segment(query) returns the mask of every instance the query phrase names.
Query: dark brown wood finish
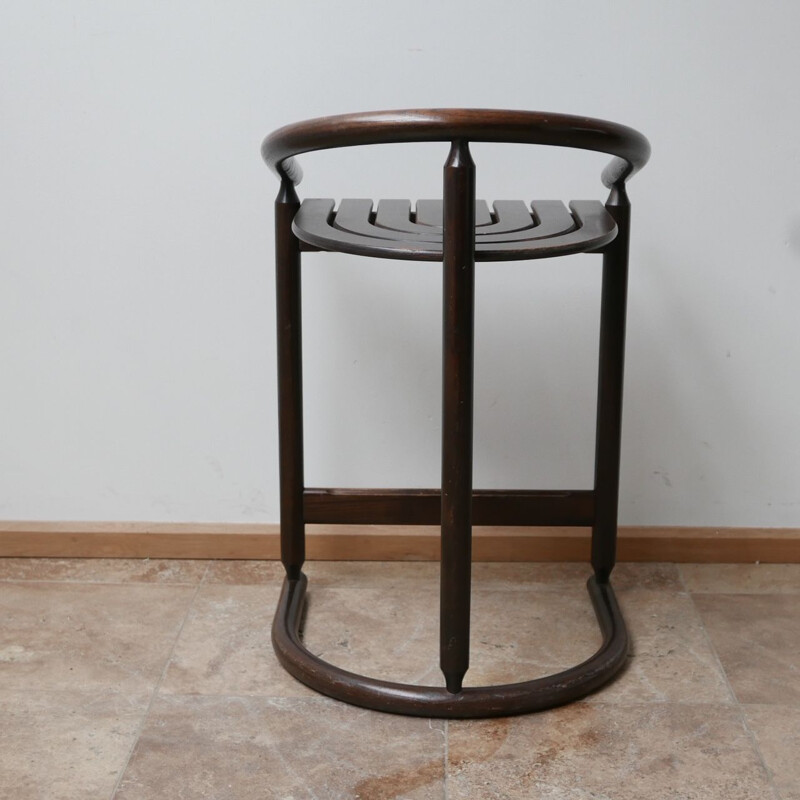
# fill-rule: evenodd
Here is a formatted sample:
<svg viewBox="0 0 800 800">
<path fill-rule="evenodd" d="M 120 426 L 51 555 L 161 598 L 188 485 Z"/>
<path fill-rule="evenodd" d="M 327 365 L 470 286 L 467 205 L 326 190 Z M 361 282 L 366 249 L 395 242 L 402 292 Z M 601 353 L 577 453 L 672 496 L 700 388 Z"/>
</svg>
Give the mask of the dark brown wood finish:
<svg viewBox="0 0 800 800">
<path fill-rule="evenodd" d="M 275 202 L 275 222 L 278 370 L 279 456 L 281 544 L 282 561 L 290 578 L 298 578 L 305 558 L 305 537 L 303 513 L 303 454 L 302 340 L 301 327 L 301 260 L 299 243 L 292 231 L 292 222 L 300 206 L 294 187 L 287 181 L 282 181 L 280 190 Z"/>
<path fill-rule="evenodd" d="M 570 702 L 602 686 L 626 663 L 628 634 L 609 581 L 616 554 L 628 245 L 630 209 L 624 182 L 649 159 L 649 144 L 641 134 L 618 124 L 584 118 L 529 112 L 446 109 L 344 115 L 290 125 L 268 136 L 262 148 L 265 159 L 283 180 L 276 205 L 281 513 L 281 552 L 287 575 L 273 625 L 273 644 L 281 662 L 291 674 L 318 691 L 352 703 L 384 711 L 424 716 L 479 717 L 524 713 Z M 300 253 L 304 250 L 325 250 L 380 257 L 444 262 L 442 490 L 309 489 L 303 485 Z M 582 252 L 603 253 L 595 486 L 589 491 L 472 491 L 472 419 L 475 262 L 543 258 Z M 441 525 L 440 661 L 446 685 L 440 688 L 395 684 L 349 673 L 321 660 L 304 648 L 299 631 L 307 580 L 302 572 L 305 524 Z M 594 657 L 557 675 L 505 686 L 462 688 L 469 661 L 470 576 L 473 524 L 511 526 L 592 526 L 591 562 L 595 573 L 587 584 L 604 642 Z M 419 201 L 414 212 L 409 201 L 383 201 L 375 212 L 371 200 L 343 200 L 337 209 L 333 200 L 309 199 L 300 204 L 293 187 L 303 175 L 293 156 L 306 151 L 356 145 L 439 140 L 452 142 L 444 173 L 444 201 Z M 569 211 L 557 201 L 534 201 L 529 209 L 520 201 L 497 201 L 493 213 L 475 199 L 475 168 L 469 152 L 469 141 L 500 141 L 552 145 L 601 151 L 615 156 L 602 175 L 612 192 L 605 206 L 596 201 L 572 201 Z"/>
<path fill-rule="evenodd" d="M 298 184 L 302 179 L 302 171 L 294 157 L 301 153 L 324 149 L 387 143 L 462 140 L 547 145 L 583 149 L 608 153 L 614 157 L 602 174 L 603 183 L 609 187 L 624 182 L 648 162 L 651 149 L 646 138 L 632 128 L 604 120 L 543 112 L 484 109 L 408 109 L 404 110 L 357 113 L 318 118 L 286 126 L 270 134 L 262 143 L 262 155 L 268 166 L 280 177 Z"/>
<path fill-rule="evenodd" d="M 300 240 L 320 250 L 391 259 L 442 261 L 444 232 L 432 226 L 425 226 L 427 233 L 401 231 L 379 226 L 372 220 L 371 201 L 362 199 L 344 199 L 336 212 L 334 199 L 305 199 L 294 220 L 293 231 Z M 598 251 L 613 240 L 617 232 L 615 220 L 599 201 L 572 201 L 568 210 L 561 201 L 533 201 L 530 226 L 516 231 L 494 232 L 491 225 L 475 228 L 475 261 L 490 261 L 532 259 Z M 411 202 L 406 201 L 391 201 L 396 205 L 395 220 L 401 204 L 405 214 L 410 214 Z"/>
<path fill-rule="evenodd" d="M 287 671 L 303 683 L 319 692 L 343 701 L 385 712 L 416 716 L 442 718 L 481 718 L 516 715 L 543 710 L 571 702 L 587 695 L 604 685 L 626 662 L 629 645 L 626 627 L 610 583 L 599 583 L 593 575 L 586 584 L 602 636 L 602 643 L 596 653 L 584 662 L 561 672 L 538 679 L 511 684 L 482 687 L 467 687 L 454 694 L 446 688 L 395 683 L 358 675 L 331 664 L 310 652 L 303 643 L 299 632 L 307 583 L 307 577 L 302 573 L 298 580 L 285 579 L 272 628 L 272 643 L 278 659 Z"/>
<path fill-rule="evenodd" d="M 374 224 L 378 228 L 386 228 L 392 231 L 402 232 L 424 238 L 433 236 L 435 241 L 441 239 L 443 224 L 443 200 L 424 200 L 417 200 L 415 211 L 411 212 L 411 203 L 407 200 L 381 200 L 378 204 Z M 483 200 L 476 200 L 475 207 L 476 228 L 492 224 L 492 220 L 487 203 Z"/>
<path fill-rule="evenodd" d="M 536 215 L 532 216 L 524 201 L 516 200 L 504 201 L 500 200 L 493 202 L 493 209 L 496 222 L 487 233 L 496 234 L 526 230 L 541 222 Z"/>
<path fill-rule="evenodd" d="M 428 489 L 406 489 L 402 490 L 307 488 L 304 493 L 304 518 L 308 524 L 441 525 L 441 491 Z M 591 526 L 595 520 L 594 501 L 595 493 L 591 490 L 564 491 L 494 490 L 475 490 L 472 494 L 472 520 L 474 525 L 525 526 Z"/>
<path fill-rule="evenodd" d="M 448 691 L 458 693 L 469 664 L 470 597 L 472 512 L 474 292 L 475 276 L 475 168 L 467 142 L 457 139 L 452 144 L 444 169 L 443 318 L 442 486 L 441 499 L 441 523 L 442 539 L 440 617 L 440 662 Z"/>
<path fill-rule="evenodd" d="M 630 204 L 624 185 L 612 189 L 606 208 L 616 221 L 619 233 L 604 253 L 602 278 L 595 462 L 595 480 L 596 514 L 592 535 L 592 564 L 599 581 L 607 581 L 615 563 L 616 547 L 621 441 L 622 409 L 627 293 Z"/>
</svg>

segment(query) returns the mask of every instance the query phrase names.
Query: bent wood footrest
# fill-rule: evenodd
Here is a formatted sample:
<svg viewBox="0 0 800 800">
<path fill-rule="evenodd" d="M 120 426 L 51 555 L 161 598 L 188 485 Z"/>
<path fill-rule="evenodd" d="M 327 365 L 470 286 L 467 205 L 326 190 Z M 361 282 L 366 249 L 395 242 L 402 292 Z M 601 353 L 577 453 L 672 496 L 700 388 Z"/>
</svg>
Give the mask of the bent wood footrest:
<svg viewBox="0 0 800 800">
<path fill-rule="evenodd" d="M 352 704 L 380 711 L 417 716 L 447 718 L 480 718 L 513 715 L 542 710 L 570 702 L 585 696 L 608 682 L 624 665 L 628 651 L 628 633 L 611 584 L 598 582 L 593 575 L 588 581 L 587 587 L 603 638 L 602 644 L 595 654 L 580 664 L 553 675 L 519 683 L 484 687 L 467 687 L 455 695 L 443 687 L 416 686 L 374 679 L 347 671 L 326 662 L 309 652 L 301 641 L 299 629 L 308 579 L 302 572 L 298 579 L 285 579 L 272 627 L 272 641 L 277 657 L 285 669 L 304 684 L 321 693 Z"/>
</svg>

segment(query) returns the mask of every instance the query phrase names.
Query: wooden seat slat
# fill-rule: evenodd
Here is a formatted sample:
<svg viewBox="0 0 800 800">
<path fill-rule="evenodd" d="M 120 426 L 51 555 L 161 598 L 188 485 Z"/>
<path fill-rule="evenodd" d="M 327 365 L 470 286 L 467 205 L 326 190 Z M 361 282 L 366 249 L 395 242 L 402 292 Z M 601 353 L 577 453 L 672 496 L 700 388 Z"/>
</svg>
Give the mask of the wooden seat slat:
<svg viewBox="0 0 800 800">
<path fill-rule="evenodd" d="M 594 251 L 613 240 L 617 232 L 616 224 L 600 201 L 572 201 L 569 205 L 578 226 L 570 232 L 538 239 L 531 239 L 508 242 L 484 243 L 478 239 L 476 246 L 476 260 L 520 260 L 551 257 Z"/>
<path fill-rule="evenodd" d="M 476 207 L 475 222 L 476 228 L 493 225 L 495 223 L 487 203 L 483 200 L 476 200 Z"/>
<path fill-rule="evenodd" d="M 423 241 L 441 241 L 441 224 L 437 227 L 430 224 L 411 221 L 411 214 L 412 202 L 408 200 L 383 199 L 378 202 L 374 226 L 392 231 L 397 238 L 419 239 Z"/>
<path fill-rule="evenodd" d="M 486 229 L 485 234 L 497 234 L 527 229 L 533 227 L 535 221 L 527 204 L 520 200 L 498 200 L 493 202 L 494 214 L 497 220 L 494 224 Z"/>
<path fill-rule="evenodd" d="M 379 238 L 393 241 L 397 241 L 397 232 L 389 229 L 383 230 L 377 224 L 370 222 L 370 217 L 373 207 L 372 199 L 343 199 L 340 203 L 333 218 L 332 225 L 339 230 L 372 238 Z M 332 200 L 327 202 L 333 204 Z"/>
<path fill-rule="evenodd" d="M 421 225 L 443 228 L 443 201 L 439 199 L 419 199 L 416 205 L 416 222 Z M 494 223 L 487 202 L 479 199 L 475 201 L 475 223 L 476 227 L 490 226 Z"/>
<path fill-rule="evenodd" d="M 490 233 L 494 228 L 485 228 L 486 233 L 476 231 L 476 243 L 481 244 L 522 241 L 530 241 L 549 238 L 567 233 L 573 230 L 576 226 L 574 218 L 562 201 L 532 201 L 533 216 L 529 211 L 528 215 L 532 220 L 531 226 L 527 228 L 500 233 Z"/>
<path fill-rule="evenodd" d="M 423 225 L 436 227 L 440 229 L 443 227 L 443 201 L 440 199 L 419 199 L 416 204 L 416 220 L 418 224 Z"/>
<path fill-rule="evenodd" d="M 329 222 L 335 203 L 332 199 L 312 199 L 303 201 L 293 220 L 292 228 L 298 239 L 322 250 L 339 251 L 358 255 L 415 260 L 442 260 L 442 242 L 427 242 L 409 239 L 397 239 L 396 231 L 390 239 L 379 238 L 392 231 L 385 229 L 376 229 L 373 235 L 360 234 L 336 228 Z"/>
<path fill-rule="evenodd" d="M 407 200 L 386 199 L 379 201 L 374 224 L 379 227 L 405 232 L 426 237 L 433 233 L 440 237 L 443 224 L 443 204 L 441 200 L 418 200 L 413 220 L 411 210 L 411 202 Z M 486 201 L 476 199 L 476 227 L 491 227 L 494 223 Z"/>
</svg>

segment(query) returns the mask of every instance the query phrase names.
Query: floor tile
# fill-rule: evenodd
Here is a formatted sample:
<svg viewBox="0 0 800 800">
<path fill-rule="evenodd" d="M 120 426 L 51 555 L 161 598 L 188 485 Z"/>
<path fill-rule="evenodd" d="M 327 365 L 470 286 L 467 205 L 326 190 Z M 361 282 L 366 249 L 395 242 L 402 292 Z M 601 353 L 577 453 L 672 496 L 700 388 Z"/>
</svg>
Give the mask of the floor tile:
<svg viewBox="0 0 800 800">
<path fill-rule="evenodd" d="M 200 589 L 188 615 L 161 686 L 161 692 L 173 694 L 246 694 L 273 696 L 306 696 L 312 693 L 283 670 L 273 652 L 270 635 L 272 619 L 281 586 L 277 582 L 274 586 L 249 585 L 204 585 Z"/>
<path fill-rule="evenodd" d="M 131 697 L 118 694 L 66 692 L 0 692 L 0 712 L 3 722 L 0 732 L 0 793 L 10 800 L 82 800 L 88 798 L 109 798 L 126 761 L 149 700 L 147 696 Z"/>
<path fill-rule="evenodd" d="M 304 564 L 303 569 L 313 589 L 326 588 L 379 588 L 400 582 L 406 584 L 421 582 L 438 586 L 439 574 L 439 564 L 432 562 L 369 562 L 309 561 Z M 252 585 L 281 585 L 285 572 L 281 563 L 274 561 L 220 561 L 211 562 L 205 580 L 207 584 Z"/>
<path fill-rule="evenodd" d="M 304 642 L 312 652 L 327 661 L 348 670 L 376 678 L 423 685 L 444 685 L 438 665 L 438 586 L 431 584 L 401 584 L 381 589 L 310 589 L 303 633 Z"/>
<path fill-rule="evenodd" d="M 364 800 L 439 800 L 443 798 L 444 736 L 442 723 L 369 712 L 323 699 L 275 699 L 252 697 L 172 697 L 160 697 L 151 711 L 115 800 L 151 800 L 155 798 L 215 798 L 297 800 L 331 800 L 360 798 Z"/>
<path fill-rule="evenodd" d="M 685 704 L 604 705 L 580 703 L 536 715 L 489 721 L 449 723 L 447 794 L 449 800 L 513 800 L 536 797 L 551 800 L 643 800 L 752 800 L 772 797 L 769 781 L 735 707 Z"/>
<path fill-rule="evenodd" d="M 428 685 L 444 684 L 438 664 L 438 584 L 407 582 L 389 582 L 383 589 L 316 588 L 313 583 L 308 593 L 303 638 L 312 653 L 340 667 L 377 678 Z M 279 587 L 208 585 L 201 587 L 178 642 L 162 686 L 163 692 L 185 694 L 255 694 L 271 696 L 307 696 L 310 692 L 286 674 L 275 658 L 270 643 L 270 627 Z M 551 592 L 476 590 L 474 598 L 472 664 L 468 677 L 471 685 L 529 679 L 573 664 L 592 654 L 601 640 L 585 588 L 578 583 L 558 594 Z"/>
<path fill-rule="evenodd" d="M 635 589 L 661 591 L 684 591 L 677 564 L 670 563 L 648 562 L 643 563 L 631 562 L 622 562 L 617 564 L 612 573 L 611 579 L 616 591 L 625 591 L 629 589 Z"/>
<path fill-rule="evenodd" d="M 443 684 L 438 665 L 438 593 L 434 587 L 404 593 L 401 586 L 395 591 L 371 591 L 321 590 L 311 594 L 303 640 L 315 654 L 345 669 L 383 679 L 431 685 Z M 476 586 L 472 599 L 470 668 L 464 682 L 468 687 L 529 680 L 571 667 L 591 656 L 602 642 L 588 594 L 582 584 L 573 582 L 559 592 L 530 590 L 504 591 Z M 727 683 L 688 594 L 634 590 L 620 592 L 620 601 L 632 638 L 631 656 L 626 671 L 613 683 L 593 696 L 603 702 L 733 702 Z"/>
<path fill-rule="evenodd" d="M 311 588 L 379 588 L 398 583 L 423 582 L 438 586 L 439 564 L 434 562 L 375 562 L 307 561 L 303 567 Z M 285 572 L 281 563 L 276 561 L 229 561 L 219 560 L 211 562 L 204 583 L 213 584 L 251 585 L 264 584 L 281 586 Z"/>
<path fill-rule="evenodd" d="M 432 587 L 438 592 L 440 569 L 438 562 L 356 562 L 312 561 L 304 565 L 304 570 L 308 576 L 310 589 L 328 588 L 345 589 L 410 590 L 417 586 L 427 589 Z"/>
<path fill-rule="evenodd" d="M 438 586 L 440 570 L 439 562 L 376 562 L 308 561 L 303 568 L 313 588 L 379 588 L 399 582 L 423 582 Z M 495 562 L 474 562 L 472 569 L 473 584 L 477 587 L 497 589 L 534 589 L 559 591 L 565 585 L 583 585 L 591 574 L 591 567 L 585 563 Z M 279 561 L 218 560 L 210 562 L 205 582 L 245 585 L 268 584 L 283 580 L 284 570 Z M 619 591 L 631 588 L 678 591 L 683 591 L 677 566 L 673 564 L 655 563 L 626 563 L 618 564 L 613 574 L 614 587 Z"/>
<path fill-rule="evenodd" d="M 797 757 L 800 752 L 800 707 L 751 705 L 744 707 L 746 718 L 764 760 L 782 800 L 800 800 L 800 762 Z"/>
<path fill-rule="evenodd" d="M 800 594 L 800 564 L 681 564 L 680 568 L 687 590 L 693 593 L 785 594 Z"/>
<path fill-rule="evenodd" d="M 344 569 L 328 565 L 312 564 L 325 568 L 310 577 L 303 636 L 306 646 L 317 656 L 344 669 L 384 680 L 439 686 L 444 682 L 438 665 L 439 587 L 428 569 L 417 570 L 413 564 L 378 565 L 352 588 L 342 578 Z M 583 580 L 569 580 L 554 591 L 552 583 L 542 590 L 540 580 L 520 581 L 518 589 L 498 588 L 504 579 L 504 569 L 486 571 L 474 582 L 470 666 L 464 683 L 470 687 L 528 680 L 566 669 L 590 657 L 600 645 L 601 637 Z M 283 672 L 272 652 L 269 630 L 279 591 L 278 582 L 268 586 L 206 585 L 201 588 L 175 650 L 162 690 L 171 693 L 223 694 L 228 693 L 274 696 L 307 696 L 311 692 Z M 688 594 L 675 591 L 620 590 L 620 600 L 634 642 L 627 672 L 595 696 L 599 701 L 696 702 L 731 702 L 729 689 Z M 663 582 L 669 586 L 675 585 L 668 576 Z"/>
<path fill-rule="evenodd" d="M 595 697 L 605 702 L 733 703 L 726 680 L 689 595 L 669 592 L 631 590 L 620 591 L 618 597 L 631 639 L 631 649 L 627 667 L 614 683 L 602 689 Z"/>
<path fill-rule="evenodd" d="M 0 558 L 0 581 L 42 581 L 100 583 L 129 583 L 134 582 L 168 584 L 198 584 L 210 562 L 201 560 L 157 559 L 53 559 Z"/>
<path fill-rule="evenodd" d="M 0 590 L 0 685 L 5 689 L 112 691 L 134 693 L 151 691 L 160 677 L 195 589 L 191 587 L 134 584 L 120 585 L 22 582 L 3 584 Z"/>
<path fill-rule="evenodd" d="M 381 590 L 321 589 L 310 593 L 303 640 L 313 653 L 342 668 L 377 678 L 424 685 L 442 686 L 444 682 L 439 666 L 438 586 L 417 586 L 407 589 L 400 585 Z M 600 644 L 600 636 L 588 596 L 581 584 L 562 589 L 561 593 L 533 591 L 508 592 L 477 587 L 473 593 L 470 666 L 464 685 L 474 686 L 527 680 L 572 666 L 591 655 Z"/>
<path fill-rule="evenodd" d="M 581 582 L 572 582 L 556 592 L 546 590 L 510 591 L 476 588 L 472 599 L 470 665 L 464 685 L 473 686 L 499 684 L 529 680 L 563 670 L 585 660 L 597 650 L 602 641 L 589 596 Z"/>
<path fill-rule="evenodd" d="M 212 584 L 251 585 L 281 583 L 285 573 L 283 565 L 278 561 L 234 560 L 215 560 L 208 563 L 208 569 L 203 583 Z"/>
<path fill-rule="evenodd" d="M 697 594 L 694 600 L 734 692 L 741 703 L 800 705 L 800 609 L 796 595 Z"/>
<path fill-rule="evenodd" d="M 550 563 L 528 562 L 483 562 L 473 564 L 473 580 L 475 584 L 493 588 L 519 589 L 519 588 L 560 591 L 563 586 L 583 586 L 593 572 L 589 564 L 557 562 Z M 647 589 L 673 591 L 683 591 L 676 565 L 659 563 L 625 563 L 617 564 L 612 575 L 612 582 L 616 591 L 631 589 Z"/>
</svg>

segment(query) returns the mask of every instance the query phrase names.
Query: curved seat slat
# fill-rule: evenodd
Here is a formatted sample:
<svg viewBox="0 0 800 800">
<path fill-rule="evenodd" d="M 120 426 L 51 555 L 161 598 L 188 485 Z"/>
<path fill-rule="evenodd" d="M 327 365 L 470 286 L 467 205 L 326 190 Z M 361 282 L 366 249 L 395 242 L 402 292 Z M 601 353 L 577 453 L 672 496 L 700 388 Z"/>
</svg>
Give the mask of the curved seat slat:
<svg viewBox="0 0 800 800">
<path fill-rule="evenodd" d="M 293 219 L 292 230 L 299 240 L 322 250 L 337 251 L 358 255 L 415 260 L 442 260 L 442 242 L 428 242 L 408 239 L 398 240 L 395 233 L 389 240 L 380 236 L 393 233 L 387 229 L 376 229 L 372 235 L 363 234 L 337 229 L 330 221 L 335 203 L 333 199 L 305 199 Z"/>
<path fill-rule="evenodd" d="M 533 227 L 535 221 L 529 208 L 524 201 L 516 200 L 493 201 L 494 215 L 497 221 L 491 227 L 487 229 L 486 233 L 496 234 L 523 230 Z"/>
<path fill-rule="evenodd" d="M 595 251 L 612 241 L 617 233 L 617 225 L 600 201 L 573 201 L 569 204 L 575 223 L 575 228 L 567 233 L 540 238 L 484 243 L 478 238 L 476 245 L 476 260 L 521 260 L 552 257 Z"/>
<path fill-rule="evenodd" d="M 329 216 L 332 220 L 333 227 L 344 232 L 351 233 L 372 238 L 380 238 L 390 241 L 396 240 L 397 236 L 396 232 L 389 230 L 383 230 L 370 220 L 373 207 L 372 199 L 343 199 L 334 216 L 333 211 L 334 200 L 326 201 L 330 206 Z"/>
<path fill-rule="evenodd" d="M 415 213 L 412 220 L 411 204 L 410 200 L 400 200 L 388 199 L 379 201 L 374 224 L 378 227 L 420 236 L 426 238 L 432 234 L 440 236 L 443 223 L 443 202 L 439 200 L 417 200 Z M 475 221 L 476 227 L 489 227 L 493 225 L 493 220 L 486 201 L 476 199 L 475 210 Z"/>
<path fill-rule="evenodd" d="M 353 254 L 385 258 L 438 261 L 443 259 L 442 228 L 431 225 L 416 225 L 410 221 L 411 201 L 399 200 L 380 201 L 374 221 L 372 215 L 373 203 L 367 199 L 343 199 L 335 212 L 335 202 L 330 199 L 306 199 L 294 218 L 293 229 L 299 240 L 322 250 L 334 250 Z M 529 227 L 498 233 L 491 233 L 503 223 L 502 210 L 511 210 L 509 225 L 524 224 L 518 203 L 512 201 L 499 201 L 495 206 L 498 210 L 498 223 L 476 227 L 475 258 L 480 261 L 535 259 L 597 250 L 610 242 L 616 235 L 616 224 L 600 201 L 572 201 L 569 211 L 561 201 L 534 201 L 531 205 L 532 212 L 524 211 L 531 223 Z M 401 224 L 405 218 L 415 230 L 398 230 L 377 225 L 379 217 L 390 224 Z M 434 220 L 431 204 L 425 219 Z M 420 233 L 419 228 L 427 228 L 428 233 Z"/>
<path fill-rule="evenodd" d="M 475 221 L 476 227 L 487 227 L 492 226 L 495 222 L 490 211 L 487 203 L 483 200 L 476 200 L 476 212 Z"/>
<path fill-rule="evenodd" d="M 380 200 L 374 222 L 369 221 L 373 206 L 371 199 L 343 199 L 332 218 L 332 225 L 340 230 L 383 239 L 396 240 L 400 231 L 422 241 L 441 242 L 443 235 L 441 220 L 437 228 L 430 224 L 419 226 L 410 221 L 411 202 L 407 200 Z M 476 241 L 483 243 L 543 238 L 568 232 L 575 227 L 574 220 L 562 201 L 535 201 L 531 204 L 533 215 L 522 201 L 496 201 L 493 207 L 502 209 L 498 213 L 499 221 L 476 230 Z M 488 214 L 488 207 L 484 201 L 476 201 L 485 207 Z M 507 216 L 506 207 L 513 212 Z"/>
<path fill-rule="evenodd" d="M 416 219 L 419 224 L 423 225 L 436 227 L 441 229 L 443 225 L 443 201 L 439 199 L 419 199 L 416 205 Z M 478 220 L 477 207 L 476 209 L 476 225 Z M 475 201 L 477 206 L 480 201 Z"/>
<path fill-rule="evenodd" d="M 423 241 L 441 241 L 441 222 L 438 229 L 429 223 L 412 222 L 411 215 L 412 204 L 410 200 L 383 199 L 378 202 L 375 220 L 375 226 L 392 232 L 395 237 L 403 236 L 403 238 L 416 239 Z M 417 219 L 419 219 L 419 211 L 417 211 Z M 423 201 L 418 201 L 418 205 Z"/>
<path fill-rule="evenodd" d="M 533 214 L 528 210 L 527 215 L 532 221 L 530 226 L 526 228 L 502 233 L 492 233 L 493 228 L 487 228 L 485 233 L 476 236 L 476 243 L 485 244 L 494 243 L 532 241 L 557 236 L 571 232 L 576 226 L 575 220 L 563 202 L 550 200 L 546 201 L 532 201 L 531 206 Z"/>
<path fill-rule="evenodd" d="M 419 199 L 416 205 L 416 221 L 418 225 L 437 227 L 441 229 L 443 225 L 443 201 L 439 199 Z M 475 200 L 475 223 L 476 227 L 490 226 L 494 223 L 487 203 L 483 200 Z"/>
</svg>

